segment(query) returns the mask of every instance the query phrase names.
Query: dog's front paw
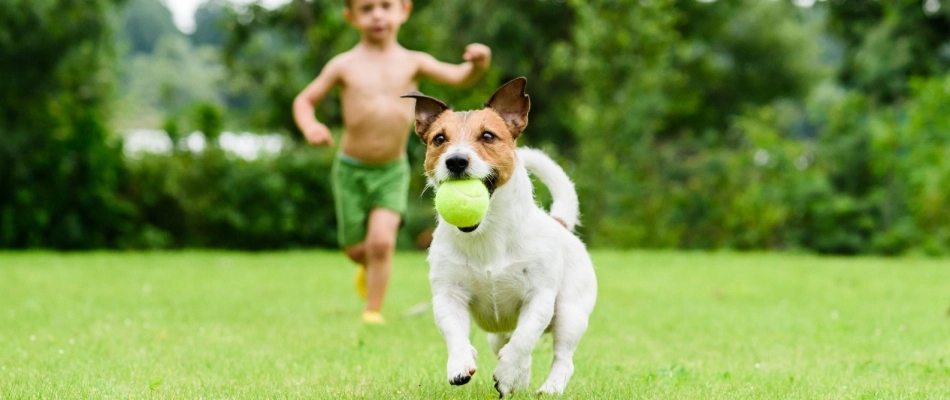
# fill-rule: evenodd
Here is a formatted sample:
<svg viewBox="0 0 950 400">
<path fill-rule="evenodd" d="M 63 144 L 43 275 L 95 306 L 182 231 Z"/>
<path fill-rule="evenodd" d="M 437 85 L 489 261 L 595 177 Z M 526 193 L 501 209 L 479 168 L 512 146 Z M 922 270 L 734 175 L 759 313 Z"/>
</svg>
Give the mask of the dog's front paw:
<svg viewBox="0 0 950 400">
<path fill-rule="evenodd" d="M 500 398 L 510 394 L 517 390 L 526 388 L 530 384 L 531 362 L 530 354 L 526 356 L 519 355 L 512 352 L 507 352 L 504 347 L 499 353 L 499 362 L 494 372 L 495 388 L 499 393 Z"/>
<path fill-rule="evenodd" d="M 472 376 L 476 371 L 476 365 L 475 360 L 477 356 L 477 350 L 473 347 L 469 346 L 471 351 L 460 351 L 455 354 L 450 354 L 447 368 L 448 376 L 448 380 L 451 385 L 463 385 L 469 382 Z"/>
<path fill-rule="evenodd" d="M 549 380 L 542 385 L 537 391 L 537 394 L 542 395 L 560 395 L 563 393 L 566 386 L 566 382 L 553 382 Z"/>
</svg>

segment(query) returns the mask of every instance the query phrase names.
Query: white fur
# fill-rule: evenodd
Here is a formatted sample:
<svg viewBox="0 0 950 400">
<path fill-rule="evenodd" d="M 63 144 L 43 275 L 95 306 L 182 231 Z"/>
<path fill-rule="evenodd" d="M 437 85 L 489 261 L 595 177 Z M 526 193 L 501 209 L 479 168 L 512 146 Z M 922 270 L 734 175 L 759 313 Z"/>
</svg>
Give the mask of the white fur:
<svg viewBox="0 0 950 400">
<path fill-rule="evenodd" d="M 528 168 L 549 187 L 554 199 L 551 213 L 572 228 L 578 221 L 577 197 L 571 181 L 557 164 L 539 150 L 521 148 L 517 152 L 517 165 L 511 180 L 493 192 L 487 214 L 475 231 L 466 234 L 440 218 L 428 256 L 435 320 L 446 341 L 448 352 L 448 380 L 454 384 L 465 384 L 476 369 L 475 352 L 469 340 L 470 320 L 489 333 L 489 342 L 499 361 L 494 374 L 498 391 L 503 395 L 529 386 L 532 350 L 543 332 L 550 330 L 554 337 L 554 358 L 548 378 L 538 391 L 544 393 L 562 393 L 573 372 L 573 353 L 586 328 L 596 300 L 597 285 L 592 263 L 584 245 L 580 240 L 536 204 Z M 470 165 L 477 169 L 486 162 L 470 151 Z M 438 180 L 444 176 L 437 171 L 430 179 Z"/>
</svg>

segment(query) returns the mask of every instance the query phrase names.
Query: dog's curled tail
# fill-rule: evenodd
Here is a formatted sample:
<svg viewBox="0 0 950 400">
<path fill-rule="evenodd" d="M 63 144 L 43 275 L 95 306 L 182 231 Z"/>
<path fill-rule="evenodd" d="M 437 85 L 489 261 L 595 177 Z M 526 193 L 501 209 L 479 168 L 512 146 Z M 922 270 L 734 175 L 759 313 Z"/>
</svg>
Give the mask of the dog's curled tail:
<svg viewBox="0 0 950 400">
<path fill-rule="evenodd" d="M 546 154 L 540 150 L 529 148 L 519 148 L 518 153 L 526 168 L 540 179 L 547 187 L 552 195 L 553 201 L 550 210 L 550 215 L 559 221 L 567 228 L 572 231 L 579 222 L 579 203 L 576 191 L 573 183 L 562 168 Z"/>
</svg>

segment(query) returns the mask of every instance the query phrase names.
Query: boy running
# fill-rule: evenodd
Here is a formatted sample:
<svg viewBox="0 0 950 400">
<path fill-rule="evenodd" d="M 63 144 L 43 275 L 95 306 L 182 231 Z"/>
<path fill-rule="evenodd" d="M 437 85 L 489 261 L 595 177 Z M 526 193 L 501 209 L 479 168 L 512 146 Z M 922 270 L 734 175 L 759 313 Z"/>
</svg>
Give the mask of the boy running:
<svg viewBox="0 0 950 400">
<path fill-rule="evenodd" d="M 410 169 L 405 152 L 414 116 L 414 102 L 399 97 L 417 89 L 419 78 L 426 78 L 438 83 L 459 87 L 469 86 L 478 80 L 490 64 L 491 51 L 488 47 L 478 43 L 467 45 L 463 57 L 464 63 L 456 65 L 442 62 L 425 53 L 405 49 L 397 41 L 398 29 L 407 19 L 412 7 L 411 0 L 347 0 L 344 15 L 347 21 L 361 33 L 361 40 L 354 48 L 331 59 L 319 74 L 294 100 L 293 112 L 296 123 L 308 142 L 313 145 L 333 146 L 334 142 L 327 127 L 315 119 L 314 108 L 334 86 L 340 86 L 344 128 L 339 153 L 332 166 L 331 179 L 338 225 L 338 239 L 346 255 L 359 265 L 357 273 L 357 289 L 367 302 L 362 317 L 366 323 L 381 324 L 385 321 L 380 313 L 389 279 L 396 238 L 402 215 L 406 211 Z"/>
</svg>

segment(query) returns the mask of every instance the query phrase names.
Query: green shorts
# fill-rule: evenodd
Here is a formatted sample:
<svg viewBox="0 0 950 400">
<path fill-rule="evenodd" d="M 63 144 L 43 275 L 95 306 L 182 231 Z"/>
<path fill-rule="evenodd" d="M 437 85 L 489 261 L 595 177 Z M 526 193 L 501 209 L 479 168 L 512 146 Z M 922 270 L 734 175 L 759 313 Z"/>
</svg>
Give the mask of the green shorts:
<svg viewBox="0 0 950 400">
<path fill-rule="evenodd" d="M 407 158 L 384 164 L 368 164 L 340 153 L 334 161 L 331 173 L 331 185 L 334 198 L 338 229 L 338 238 L 341 248 L 363 242 L 367 233 L 367 222 L 370 211 L 376 208 L 384 208 L 404 216 L 406 210 L 410 176 L 410 168 Z"/>
</svg>

